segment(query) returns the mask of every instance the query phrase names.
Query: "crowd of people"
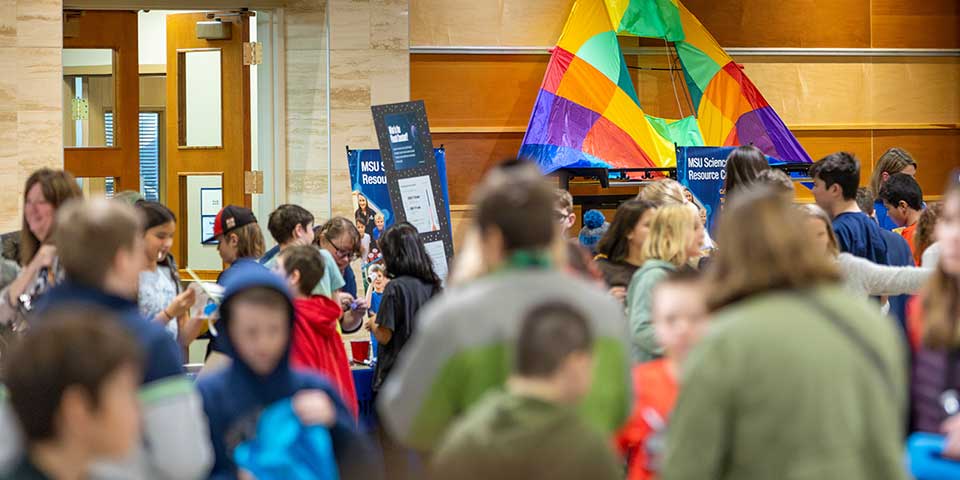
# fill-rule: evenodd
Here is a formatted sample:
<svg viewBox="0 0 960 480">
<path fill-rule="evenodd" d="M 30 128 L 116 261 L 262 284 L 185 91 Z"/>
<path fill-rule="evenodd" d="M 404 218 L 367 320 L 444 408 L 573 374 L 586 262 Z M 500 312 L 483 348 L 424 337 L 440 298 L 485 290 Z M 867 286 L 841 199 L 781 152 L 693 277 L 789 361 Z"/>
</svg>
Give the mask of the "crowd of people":
<svg viewBox="0 0 960 480">
<path fill-rule="evenodd" d="M 936 456 L 947 463 L 960 458 L 960 193 L 960 178 L 954 172 L 941 203 L 925 204 L 910 153 L 893 147 L 876 161 L 869 187 L 861 187 L 861 162 L 848 152 L 831 154 L 810 166 L 814 204 L 796 204 L 792 177 L 770 167 L 760 149 L 744 145 L 728 157 L 718 229 L 707 232 L 704 206 L 678 182 L 665 178 L 644 183 L 636 198 L 621 203 L 609 223 L 592 217 L 587 233 L 571 238 L 576 215 L 573 197 L 553 187 L 533 164 L 516 159 L 497 166 L 476 186 L 473 212 L 447 279 L 438 275 L 415 227 L 404 222 L 388 225 L 361 194 L 353 218 L 335 216 L 321 223 L 302 205 L 279 205 L 265 225 L 276 246 L 268 250 L 256 215 L 242 206 L 226 205 L 216 217 L 211 239 L 226 266 L 214 285 L 183 284 L 172 252 L 177 216 L 163 204 L 134 198 L 84 199 L 70 173 L 39 169 L 25 183 L 22 230 L 4 236 L 0 300 L 0 479 L 167 478 L 528 479 L 906 479 L 919 468 L 904 461 L 907 437 L 914 432 L 943 435 Z M 368 331 L 378 348 L 371 387 L 376 400 L 375 434 L 366 425 L 342 335 Z M 184 371 L 191 343 L 209 340 L 203 368 L 195 378 Z"/>
</svg>

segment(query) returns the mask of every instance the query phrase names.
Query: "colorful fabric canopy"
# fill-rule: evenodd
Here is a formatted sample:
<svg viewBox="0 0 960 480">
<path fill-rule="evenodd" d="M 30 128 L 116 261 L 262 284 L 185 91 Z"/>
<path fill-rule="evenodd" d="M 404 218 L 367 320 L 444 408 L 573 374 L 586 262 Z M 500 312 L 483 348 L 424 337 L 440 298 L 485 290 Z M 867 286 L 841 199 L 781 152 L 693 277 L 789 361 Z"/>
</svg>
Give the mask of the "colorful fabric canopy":
<svg viewBox="0 0 960 480">
<path fill-rule="evenodd" d="M 770 156 L 787 161 L 812 161 L 796 139 L 752 83 L 692 14 L 677 0 L 577 0 L 554 50 L 536 101 L 519 156 L 538 162 L 545 173 L 559 168 L 592 166 L 614 168 L 675 166 L 676 162 L 675 146 L 730 146 L 752 143 Z M 677 120 L 662 119 L 646 115 L 642 109 L 618 41 L 617 35 L 661 38 L 674 44 L 681 63 L 685 81 L 696 115 Z"/>
</svg>

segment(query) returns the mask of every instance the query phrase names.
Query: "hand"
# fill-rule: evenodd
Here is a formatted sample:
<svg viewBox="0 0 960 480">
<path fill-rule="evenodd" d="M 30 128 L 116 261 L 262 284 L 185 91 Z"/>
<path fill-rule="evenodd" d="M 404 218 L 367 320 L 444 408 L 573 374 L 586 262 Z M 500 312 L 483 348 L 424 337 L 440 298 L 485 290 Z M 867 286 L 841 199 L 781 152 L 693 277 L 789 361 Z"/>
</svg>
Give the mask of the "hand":
<svg viewBox="0 0 960 480">
<path fill-rule="evenodd" d="M 302 390 L 294 395 L 292 401 L 292 406 L 295 413 L 302 423 L 307 426 L 320 425 L 328 427 L 332 426 L 335 422 L 336 416 L 334 404 L 328 395 L 321 390 Z"/>
<path fill-rule="evenodd" d="M 366 331 L 371 332 L 373 331 L 374 325 L 374 319 L 372 318 L 368 318 L 364 323 L 363 327 Z"/>
<path fill-rule="evenodd" d="M 343 311 L 346 311 L 350 309 L 350 305 L 356 300 L 350 293 L 346 292 L 339 291 L 335 293 L 335 300 L 340 304 Z"/>
<path fill-rule="evenodd" d="M 608 294 L 612 296 L 617 300 L 622 302 L 625 298 L 627 294 L 627 288 L 620 286 L 616 286 L 618 287 L 613 287 L 609 289 Z"/>
<path fill-rule="evenodd" d="M 354 314 L 362 316 L 366 314 L 368 308 L 368 304 L 366 298 L 356 298 L 353 304 L 354 305 L 353 310 Z"/>
<path fill-rule="evenodd" d="M 57 255 L 57 248 L 53 245 L 42 245 L 37 252 L 31 261 L 29 266 L 37 271 L 45 267 L 50 267 Z"/>
<path fill-rule="evenodd" d="M 949 458 L 956 459 L 960 459 L 960 415 L 954 415 L 946 420 L 941 426 L 941 430 L 946 436 L 946 443 L 942 455 Z"/>
<path fill-rule="evenodd" d="M 176 297 L 167 308 L 165 312 L 173 318 L 179 317 L 187 312 L 194 304 L 196 300 L 196 292 L 192 289 L 186 289 Z"/>
</svg>

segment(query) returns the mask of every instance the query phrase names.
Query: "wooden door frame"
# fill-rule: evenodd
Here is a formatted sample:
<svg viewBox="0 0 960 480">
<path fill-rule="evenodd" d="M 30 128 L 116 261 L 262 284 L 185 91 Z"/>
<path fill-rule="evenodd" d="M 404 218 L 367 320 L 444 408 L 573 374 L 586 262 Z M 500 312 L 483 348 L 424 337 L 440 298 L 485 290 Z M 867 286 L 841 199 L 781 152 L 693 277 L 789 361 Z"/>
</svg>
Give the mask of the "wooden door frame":
<svg viewBox="0 0 960 480">
<path fill-rule="evenodd" d="M 139 96 L 138 23 L 136 11 L 92 11 L 80 13 L 79 20 L 80 37 L 63 37 L 63 48 L 108 49 L 114 51 L 113 71 L 114 85 L 114 147 L 64 147 L 64 169 L 78 177 L 115 177 L 116 191 L 129 190 L 139 191 L 140 180 L 139 171 L 139 139 L 138 132 Z"/>
<path fill-rule="evenodd" d="M 206 19 L 204 13 L 184 13 L 167 15 L 166 127 L 166 198 L 167 206 L 180 217 L 182 225 L 187 222 L 184 198 L 180 191 L 182 174 L 189 172 L 221 172 L 224 205 L 236 204 L 251 207 L 252 197 L 244 192 L 244 172 L 251 169 L 251 131 L 249 90 L 250 86 L 249 66 L 243 65 L 242 43 L 249 41 L 249 23 L 231 24 L 233 38 L 226 41 L 206 41 L 197 39 L 195 35 L 176 37 L 177 33 L 188 31 L 177 23 L 190 24 Z M 221 147 L 193 147 L 180 145 L 180 121 L 182 78 L 180 66 L 180 56 L 191 51 L 207 51 L 212 48 L 220 51 L 221 92 L 238 83 L 242 93 L 240 101 L 230 95 L 221 94 Z M 171 251 L 181 266 L 188 267 L 185 237 L 181 237 L 182 242 L 175 242 Z M 240 159 L 240 172 L 233 169 L 225 170 L 220 160 L 223 156 Z M 238 117 L 243 119 L 242 124 L 229 121 Z"/>
</svg>

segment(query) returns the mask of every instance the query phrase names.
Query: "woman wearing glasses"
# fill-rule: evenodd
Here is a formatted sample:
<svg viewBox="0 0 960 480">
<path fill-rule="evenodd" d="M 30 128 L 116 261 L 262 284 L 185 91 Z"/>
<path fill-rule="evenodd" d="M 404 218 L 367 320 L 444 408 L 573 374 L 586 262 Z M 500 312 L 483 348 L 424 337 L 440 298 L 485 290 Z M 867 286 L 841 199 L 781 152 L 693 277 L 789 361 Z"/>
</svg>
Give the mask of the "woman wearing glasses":
<svg viewBox="0 0 960 480">
<path fill-rule="evenodd" d="M 366 309 L 366 302 L 364 298 L 357 298 L 357 285 L 355 273 L 350 266 L 351 262 L 359 257 L 360 249 L 360 233 L 352 221 L 344 217 L 334 217 L 315 229 L 315 244 L 331 254 L 344 280 L 344 286 L 333 296 L 346 309 Z M 351 333 L 359 329 L 362 324 L 358 323 L 354 325 L 341 324 L 345 333 Z"/>
</svg>

